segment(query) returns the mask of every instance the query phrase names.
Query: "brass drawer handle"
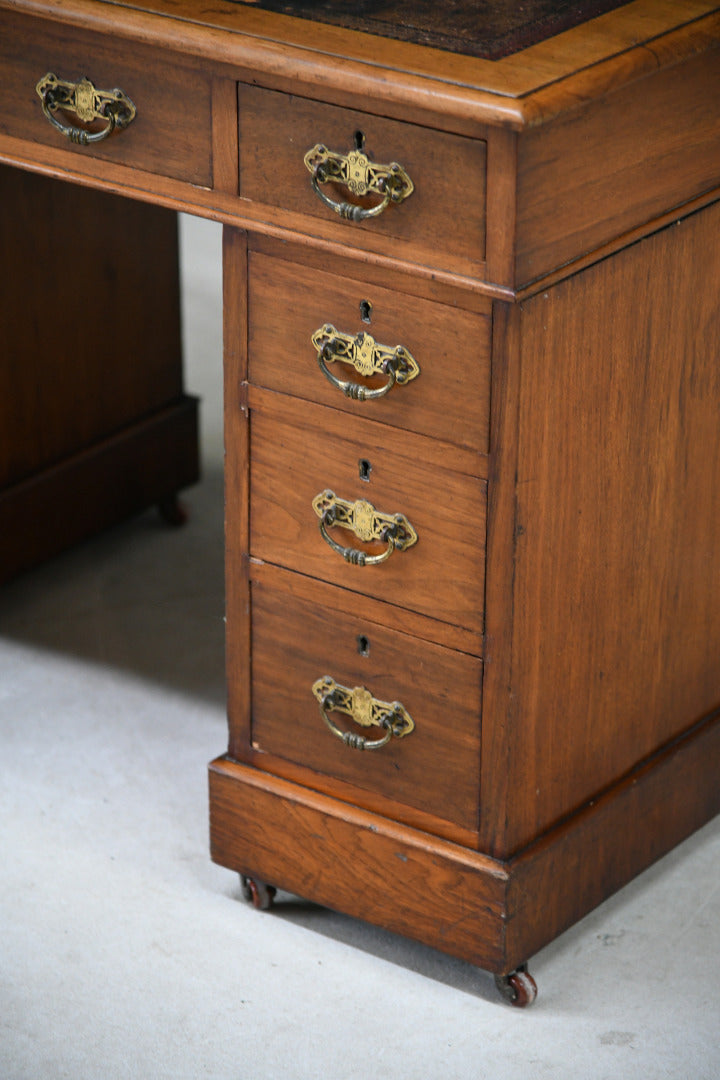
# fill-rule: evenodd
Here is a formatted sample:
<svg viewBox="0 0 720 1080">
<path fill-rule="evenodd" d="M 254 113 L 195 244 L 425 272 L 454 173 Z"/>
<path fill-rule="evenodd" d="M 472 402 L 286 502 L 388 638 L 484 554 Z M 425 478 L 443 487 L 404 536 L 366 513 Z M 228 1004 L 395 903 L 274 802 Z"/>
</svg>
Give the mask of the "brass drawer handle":
<svg viewBox="0 0 720 1080">
<path fill-rule="evenodd" d="M 403 168 L 396 162 L 386 165 L 372 163 L 359 147 L 344 155 L 334 153 L 322 144 L 317 144 L 305 155 L 304 162 L 311 175 L 312 187 L 321 200 L 343 218 L 358 222 L 380 215 L 390 203 L 399 204 L 414 191 L 413 182 Z M 348 202 L 334 200 L 322 190 L 321 185 L 329 182 L 345 185 L 355 196 L 376 195 L 381 197 L 381 201 L 373 206 L 365 208 Z"/>
<path fill-rule="evenodd" d="M 377 565 L 386 561 L 394 550 L 403 551 L 417 543 L 417 534 L 405 516 L 401 514 L 390 515 L 378 512 L 372 504 L 364 500 L 359 500 L 353 503 L 337 497 L 333 491 L 327 489 L 315 497 L 312 503 L 313 509 L 318 517 L 320 532 L 326 543 L 349 563 L 361 566 Z M 357 538 L 365 542 L 382 541 L 387 545 L 384 551 L 376 555 L 370 555 L 363 551 L 352 547 L 343 547 L 330 536 L 327 530 L 334 525 L 351 530 Z"/>
<path fill-rule="evenodd" d="M 136 115 L 136 107 L 123 91 L 116 89 L 108 91 L 97 90 L 89 79 L 85 78 L 76 83 L 62 80 L 52 73 L 48 73 L 37 83 L 36 90 L 41 100 L 43 112 L 51 125 L 73 142 L 82 145 L 99 142 L 106 138 L 115 130 L 122 130 L 130 124 Z M 64 123 L 55 115 L 58 110 L 75 113 L 83 123 L 90 123 L 95 120 L 104 120 L 105 127 L 95 132 Z"/>
<path fill-rule="evenodd" d="M 402 386 L 414 379 L 420 372 L 419 366 L 407 349 L 400 345 L 392 347 L 377 344 L 373 337 L 363 331 L 354 336 L 340 332 L 331 324 L 325 324 L 312 335 L 312 342 L 317 352 L 320 369 L 329 381 L 349 398 L 361 401 L 378 399 L 387 394 L 396 384 Z M 351 365 L 360 374 L 366 376 L 385 374 L 389 380 L 378 388 L 369 388 L 353 381 L 340 379 L 329 370 L 328 365 L 337 361 Z"/>
<path fill-rule="evenodd" d="M 330 676 L 324 676 L 313 684 L 312 691 L 318 701 L 322 717 L 329 730 L 348 747 L 360 750 L 376 750 L 387 744 L 392 737 L 401 738 L 411 733 L 415 727 L 414 721 L 400 702 L 383 702 L 373 697 L 370 691 L 363 687 L 348 688 L 336 683 Z M 385 732 L 379 739 L 367 739 L 363 736 L 349 731 L 344 731 L 334 723 L 329 714 L 335 710 L 351 717 L 356 724 L 365 727 L 377 726 Z"/>
</svg>

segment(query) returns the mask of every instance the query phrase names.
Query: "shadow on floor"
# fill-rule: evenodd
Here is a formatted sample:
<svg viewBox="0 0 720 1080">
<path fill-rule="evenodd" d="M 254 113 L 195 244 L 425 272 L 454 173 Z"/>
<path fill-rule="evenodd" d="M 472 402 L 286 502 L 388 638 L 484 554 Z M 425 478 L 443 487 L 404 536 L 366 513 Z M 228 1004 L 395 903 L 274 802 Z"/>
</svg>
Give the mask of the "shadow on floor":
<svg viewBox="0 0 720 1080">
<path fill-rule="evenodd" d="M 224 701 L 223 471 L 217 467 L 205 473 L 201 483 L 181 495 L 190 517 L 182 528 L 168 527 L 153 509 L 95 537 L 3 585 L 0 591 L 0 638 L 22 643 L 32 649 L 64 653 L 80 660 L 112 667 L 215 703 Z"/>
</svg>

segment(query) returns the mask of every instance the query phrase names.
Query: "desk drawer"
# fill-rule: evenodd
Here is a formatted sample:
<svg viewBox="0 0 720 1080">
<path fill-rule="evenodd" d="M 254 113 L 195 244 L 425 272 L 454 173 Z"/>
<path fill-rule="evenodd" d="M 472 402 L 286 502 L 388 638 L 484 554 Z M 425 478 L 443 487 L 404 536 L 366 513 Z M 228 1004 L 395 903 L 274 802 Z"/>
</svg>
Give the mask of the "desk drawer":
<svg viewBox="0 0 720 1080">
<path fill-rule="evenodd" d="M 483 622 L 486 481 L 452 467 L 467 468 L 474 456 L 422 437 L 358 418 L 349 423 L 343 413 L 250 388 L 250 553 L 255 557 L 434 618 L 441 635 L 443 622 L 457 625 L 480 636 Z M 321 535 L 321 515 L 327 504 L 326 490 L 334 492 L 337 524 L 324 523 L 326 536 Z M 403 517 L 394 546 L 383 534 L 386 518 Z M 338 552 L 338 546 L 370 557 L 364 566 Z M 383 555 L 385 560 L 374 564 L 372 558 Z"/>
<path fill-rule="evenodd" d="M 249 278 L 249 369 L 251 382 L 364 417 L 472 448 L 484 454 L 488 447 L 489 409 L 490 317 L 381 288 L 370 283 L 316 270 L 308 271 L 293 263 L 251 251 Z M 362 371 L 378 366 L 383 354 L 399 345 L 406 349 L 419 370 L 408 379 L 401 376 L 382 397 L 356 401 L 331 382 L 329 376 L 376 393 L 390 385 L 388 374 L 364 375 Z M 335 327 L 334 344 L 348 358 L 340 363 L 331 350 L 324 375 L 318 363 L 318 350 L 312 341 L 327 323 Z M 368 364 L 367 349 L 355 344 L 361 332 L 364 342 L 377 342 L 376 360 Z"/>
<path fill-rule="evenodd" d="M 480 712 L 482 661 L 354 615 L 351 595 L 337 611 L 336 590 L 317 584 L 316 602 L 311 602 L 278 588 L 269 572 L 251 585 L 252 629 L 252 705 L 251 738 L 255 749 L 417 809 L 470 830 L 477 829 L 480 765 Z M 354 736 L 372 743 L 388 736 L 381 726 L 385 705 L 397 702 L 405 709 L 401 725 L 382 747 L 362 751 L 351 743 Z M 369 693 L 355 696 L 361 701 L 373 696 L 373 720 L 356 710 L 360 723 L 341 707 L 356 686 Z M 333 679 L 338 707 L 319 708 L 329 686 L 325 677 Z"/>
<path fill-rule="evenodd" d="M 4 85 L 9 91 L 0 110 L 0 133 L 74 152 L 79 158 L 98 158 L 209 187 L 212 183 L 210 81 L 203 73 L 169 60 L 160 51 L 124 40 L 62 27 L 57 24 L 3 11 L 0 39 L 0 66 Z M 79 146 L 47 120 L 36 86 L 49 72 L 61 80 L 76 84 L 86 77 L 98 91 L 122 90 L 136 108 L 136 114 L 125 129 L 116 129 L 101 141 Z M 73 111 L 59 109 L 53 114 L 62 126 L 96 132 L 108 126 L 101 121 L 83 122 Z"/>
<path fill-rule="evenodd" d="M 481 273 L 485 258 L 486 183 L 486 142 L 243 84 L 239 86 L 240 196 L 326 222 L 339 242 L 472 275 Z M 398 204 L 391 203 L 377 216 L 360 221 L 343 220 L 313 191 L 311 174 L 303 159 L 320 143 L 333 153 L 345 157 L 359 145 L 372 166 L 398 163 L 413 183 L 413 191 Z M 321 191 L 334 202 L 350 202 L 366 209 L 381 202 L 379 195 L 353 195 L 345 184 L 329 182 L 318 185 Z"/>
</svg>

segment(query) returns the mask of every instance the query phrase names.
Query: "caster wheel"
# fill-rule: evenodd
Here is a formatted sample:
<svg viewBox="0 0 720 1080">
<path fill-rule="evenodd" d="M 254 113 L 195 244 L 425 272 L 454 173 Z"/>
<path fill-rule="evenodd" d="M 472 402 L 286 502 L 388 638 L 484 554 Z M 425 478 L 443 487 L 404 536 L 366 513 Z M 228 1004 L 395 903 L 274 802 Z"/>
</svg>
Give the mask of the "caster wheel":
<svg viewBox="0 0 720 1080">
<path fill-rule="evenodd" d="M 187 510 L 175 494 L 164 499 L 160 500 L 157 506 L 160 516 L 164 523 L 173 527 L 182 527 L 187 523 L 189 515 Z"/>
<path fill-rule="evenodd" d="M 537 985 L 527 969 L 527 965 L 522 965 L 514 971 L 504 975 L 495 975 L 495 984 L 502 997 L 510 1004 L 517 1008 L 523 1008 L 532 1004 L 537 996 Z"/>
<path fill-rule="evenodd" d="M 274 886 L 268 885 L 258 879 L 242 875 L 241 874 L 240 878 L 243 897 L 249 902 L 258 910 L 268 910 L 272 905 L 277 890 Z"/>
</svg>

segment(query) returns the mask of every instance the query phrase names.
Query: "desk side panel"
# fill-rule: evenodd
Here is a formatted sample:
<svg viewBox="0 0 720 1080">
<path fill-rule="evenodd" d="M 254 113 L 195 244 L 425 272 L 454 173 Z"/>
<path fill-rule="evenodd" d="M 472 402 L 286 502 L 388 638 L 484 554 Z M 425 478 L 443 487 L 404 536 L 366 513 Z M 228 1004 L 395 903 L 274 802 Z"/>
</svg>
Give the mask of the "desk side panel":
<svg viewBox="0 0 720 1080">
<path fill-rule="evenodd" d="M 720 503 L 715 497 L 720 461 L 717 415 L 720 396 L 718 281 L 720 277 L 720 202 L 533 298 L 519 310 L 522 347 L 518 431 L 511 691 L 512 713 L 507 731 L 508 825 L 496 855 L 512 853 L 614 782 L 720 705 Z M 502 830 L 502 807 L 495 809 Z"/>
<path fill-rule="evenodd" d="M 706 52 L 603 95 L 581 107 L 570 108 L 551 122 L 531 128 L 518 139 L 517 238 L 515 280 L 520 288 L 656 219 L 664 213 L 716 188 L 720 183 L 720 39 L 716 38 Z"/>
</svg>

